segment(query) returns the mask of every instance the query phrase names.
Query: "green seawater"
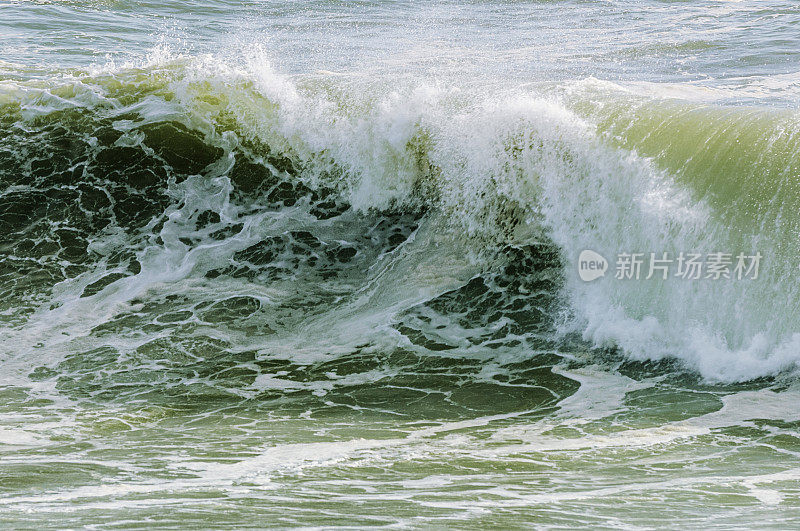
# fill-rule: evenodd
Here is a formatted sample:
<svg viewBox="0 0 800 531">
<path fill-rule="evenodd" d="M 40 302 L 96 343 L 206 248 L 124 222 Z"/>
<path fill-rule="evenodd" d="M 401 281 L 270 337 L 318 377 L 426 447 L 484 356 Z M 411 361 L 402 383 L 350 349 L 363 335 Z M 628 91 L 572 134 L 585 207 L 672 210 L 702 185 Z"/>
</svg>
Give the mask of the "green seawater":
<svg viewBox="0 0 800 531">
<path fill-rule="evenodd" d="M 800 526 L 800 292 L 797 287 L 800 186 L 800 6 L 790 1 L 433 2 L 219 1 L 0 1 L 0 527 L 12 529 L 243 528 L 791 528 Z M 689 279 L 642 274 L 640 279 L 615 278 L 618 253 L 761 255 L 757 276 Z M 609 260 L 608 272 L 589 283 L 578 277 L 579 254 L 588 248 Z"/>
</svg>

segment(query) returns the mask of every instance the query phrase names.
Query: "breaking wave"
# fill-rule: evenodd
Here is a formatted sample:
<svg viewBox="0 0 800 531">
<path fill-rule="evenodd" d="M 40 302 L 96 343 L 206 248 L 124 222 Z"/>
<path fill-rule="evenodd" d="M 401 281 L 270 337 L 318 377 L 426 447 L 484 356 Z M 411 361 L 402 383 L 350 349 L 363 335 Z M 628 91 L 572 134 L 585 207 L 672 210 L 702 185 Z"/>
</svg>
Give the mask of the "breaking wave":
<svg viewBox="0 0 800 531">
<path fill-rule="evenodd" d="M 536 343 L 544 351 L 577 335 L 589 350 L 614 349 L 635 360 L 675 358 L 710 381 L 741 381 L 793 371 L 800 358 L 798 271 L 800 121 L 795 110 L 732 105 L 662 88 L 617 85 L 593 79 L 487 91 L 423 81 L 400 82 L 329 72 L 289 76 L 274 71 L 260 53 L 234 65 L 211 56 L 189 57 L 159 53 L 141 65 L 109 65 L 85 72 L 55 72 L 26 81 L 5 63 L 0 88 L 1 279 L 0 318 L 13 338 L 3 346 L 4 367 L 67 363 L 76 343 L 100 357 L 166 341 L 167 327 L 180 326 L 188 342 L 196 330 L 213 326 L 234 351 L 269 349 L 304 364 L 372 346 L 420 343 L 430 350 L 446 350 L 450 344 Z M 577 275 L 577 256 L 588 248 L 611 260 L 620 253 L 762 253 L 758 279 L 602 279 L 586 284 Z"/>
</svg>

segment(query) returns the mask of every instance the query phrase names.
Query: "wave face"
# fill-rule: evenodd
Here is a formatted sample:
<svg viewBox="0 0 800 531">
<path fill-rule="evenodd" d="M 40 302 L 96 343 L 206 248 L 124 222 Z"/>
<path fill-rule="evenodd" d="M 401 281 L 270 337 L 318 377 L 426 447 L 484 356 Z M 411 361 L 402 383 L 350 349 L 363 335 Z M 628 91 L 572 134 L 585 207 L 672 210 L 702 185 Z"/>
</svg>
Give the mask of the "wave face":
<svg viewBox="0 0 800 531">
<path fill-rule="evenodd" d="M 776 3 L 757 13 L 731 2 L 695 3 L 676 19 L 660 1 L 641 7 L 563 3 L 481 3 L 468 6 L 460 42 L 450 38 L 458 6 L 444 3 L 422 14 L 413 4 L 363 3 L 358 17 L 338 4 L 238 6 L 217 2 L 151 7 L 181 26 L 167 28 L 130 4 L 0 5 L 8 25 L 26 29 L 0 41 L 8 53 L 0 64 L 0 305 L 0 521 L 9 525 L 107 526 L 148 520 L 162 526 L 218 527 L 258 520 L 278 526 L 573 526 L 652 526 L 669 516 L 689 525 L 800 521 L 797 499 L 797 369 L 800 362 L 800 243 L 800 116 L 796 111 L 797 75 L 785 72 L 784 47 L 794 39 L 795 8 Z M 758 275 L 690 279 L 647 274 L 647 256 L 721 253 L 760 257 Z M 608 260 L 605 275 L 587 283 L 579 277 L 580 254 L 587 249 Z M 95 44 L 62 36 L 39 46 L 54 20 L 73 20 Z M 618 258 L 628 252 L 644 255 L 641 278 L 617 278 Z M 742 66 L 731 56 L 749 47 L 755 31 L 761 45 Z M 664 38 L 680 26 L 708 39 Z M 665 35 L 629 21 L 660 19 Z M 512 20 L 532 21 L 505 33 Z"/>
</svg>

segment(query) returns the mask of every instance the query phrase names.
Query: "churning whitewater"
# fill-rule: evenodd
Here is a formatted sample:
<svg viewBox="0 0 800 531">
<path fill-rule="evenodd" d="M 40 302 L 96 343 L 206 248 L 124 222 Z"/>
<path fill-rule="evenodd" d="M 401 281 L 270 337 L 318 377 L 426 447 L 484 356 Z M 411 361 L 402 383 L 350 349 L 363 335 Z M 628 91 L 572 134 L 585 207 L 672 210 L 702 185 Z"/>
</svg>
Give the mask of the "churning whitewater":
<svg viewBox="0 0 800 531">
<path fill-rule="evenodd" d="M 800 362 L 800 164 L 799 65 L 784 58 L 800 13 L 787 3 L 771 2 L 758 14 L 736 2 L 698 2 L 678 17 L 617 2 L 436 5 L 424 17 L 416 4 L 363 4 L 361 14 L 339 4 L 197 2 L 196 7 L 128 5 L 124 2 L 0 2 L 1 27 L 18 29 L 0 40 L 0 521 L 11 527 L 399 526 L 403 527 L 656 526 L 667 518 L 679 525 L 787 525 L 800 522 L 797 367 Z M 619 256 L 726 255 L 760 257 L 758 272 L 688 278 L 673 274 L 615 275 Z M 609 268 L 588 282 L 579 276 L 579 256 L 588 249 Z M 637 16 L 695 33 L 675 38 L 632 22 Z M 64 16 L 96 41 L 47 32 Z M 776 32 L 742 65 L 750 31 L 766 35 Z M 574 37 L 556 22 L 577 16 Z M 458 22 L 463 43 L 447 37 Z"/>
</svg>

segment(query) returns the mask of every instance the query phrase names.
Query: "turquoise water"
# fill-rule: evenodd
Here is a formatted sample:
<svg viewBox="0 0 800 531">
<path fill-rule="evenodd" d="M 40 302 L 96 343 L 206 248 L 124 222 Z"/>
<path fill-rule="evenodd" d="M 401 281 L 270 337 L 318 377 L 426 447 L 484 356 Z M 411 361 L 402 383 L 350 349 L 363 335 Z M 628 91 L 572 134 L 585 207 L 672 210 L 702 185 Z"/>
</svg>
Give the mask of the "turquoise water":
<svg viewBox="0 0 800 531">
<path fill-rule="evenodd" d="M 150 528 L 292 527 L 513 528 L 793 527 L 800 525 L 799 313 L 800 97 L 800 7 L 791 2 L 241 2 L 132 2 L 0 1 L 0 525 L 11 528 Z M 623 253 L 719 254 L 762 256 L 757 276 L 687 279 L 677 275 L 617 279 L 617 257 Z M 588 248 L 609 261 L 605 275 L 587 283 L 579 276 L 579 255 Z"/>
</svg>

